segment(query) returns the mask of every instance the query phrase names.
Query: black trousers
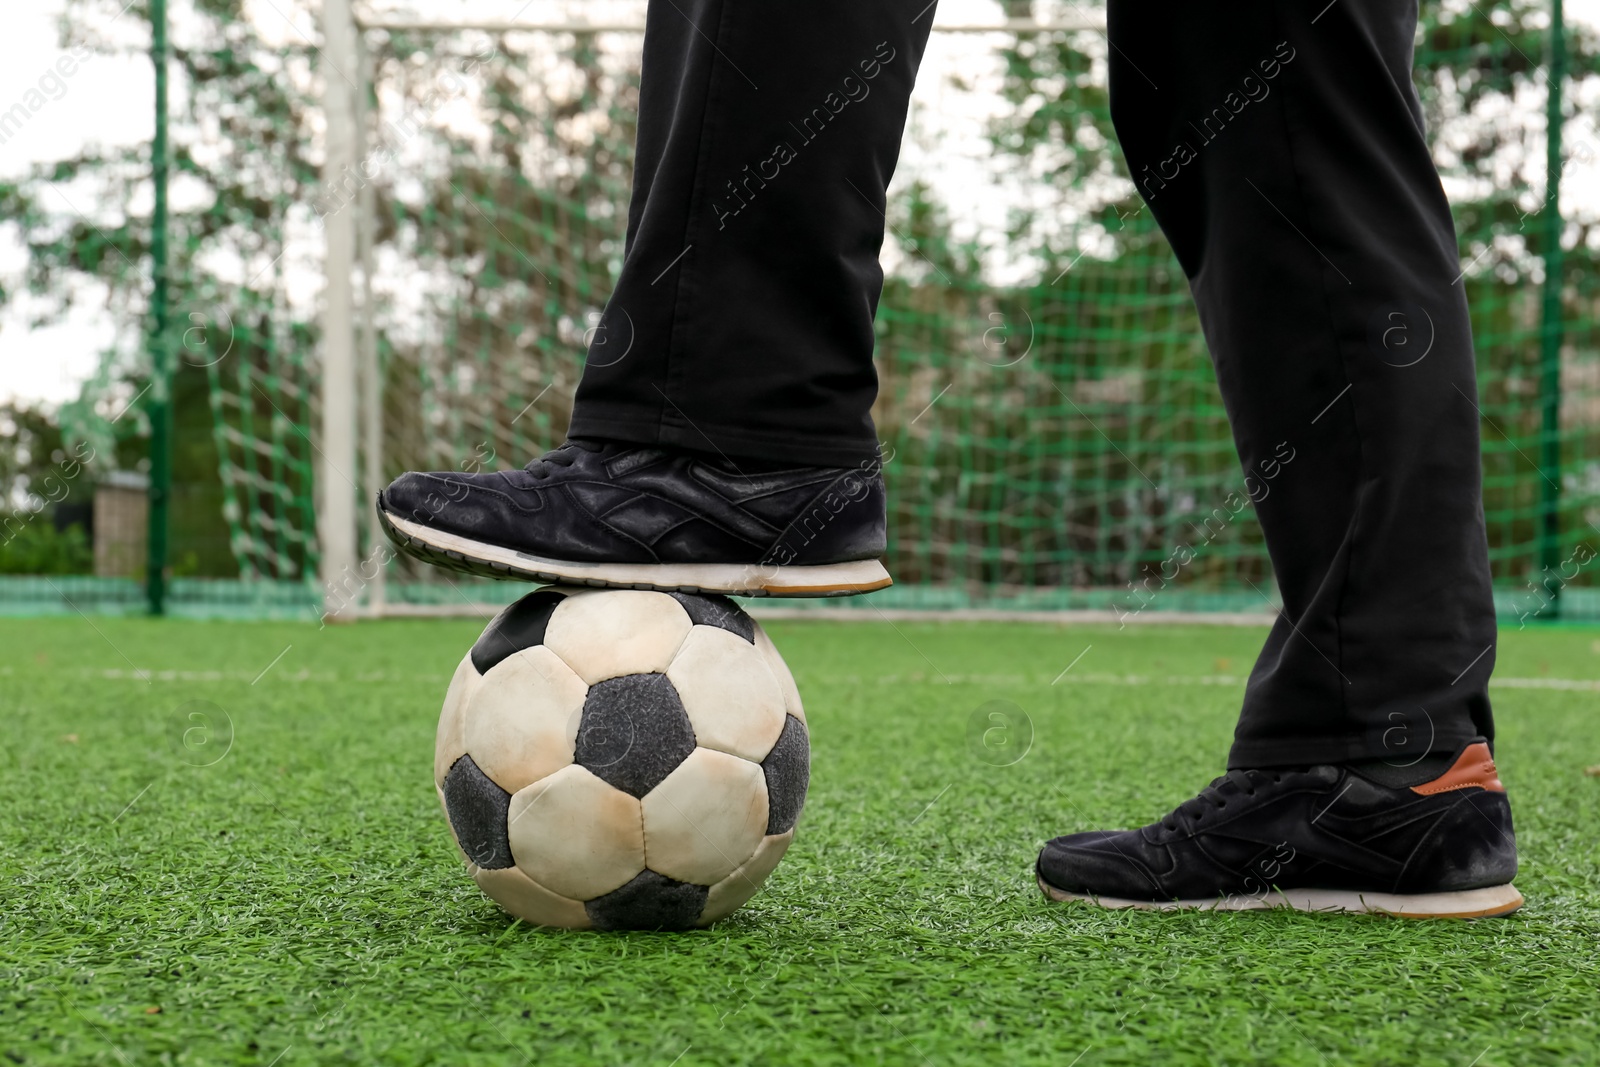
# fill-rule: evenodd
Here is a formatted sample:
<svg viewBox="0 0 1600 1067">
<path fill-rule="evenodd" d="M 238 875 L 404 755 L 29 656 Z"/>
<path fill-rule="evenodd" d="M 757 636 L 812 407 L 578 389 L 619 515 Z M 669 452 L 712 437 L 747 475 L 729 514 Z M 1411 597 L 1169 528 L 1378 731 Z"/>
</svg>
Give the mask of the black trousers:
<svg viewBox="0 0 1600 1067">
<path fill-rule="evenodd" d="M 1252 494 L 1285 604 L 1250 678 L 1229 764 L 1251 767 L 1378 757 L 1401 763 L 1493 732 L 1487 690 L 1496 638 L 1481 495 L 1474 357 L 1452 219 L 1424 139 L 1421 109 L 1410 79 L 1416 0 L 1108 0 L 1112 117 L 1133 177 L 1189 278 L 1246 475 L 1272 476 L 1270 493 Z M 769 459 L 841 465 L 874 455 L 872 349 L 885 199 L 916 70 L 934 13 L 924 0 L 828 0 L 806 5 L 767 5 L 748 0 L 652 0 L 646 33 L 635 187 L 622 275 L 593 343 L 573 414 L 572 433 Z"/>
</svg>

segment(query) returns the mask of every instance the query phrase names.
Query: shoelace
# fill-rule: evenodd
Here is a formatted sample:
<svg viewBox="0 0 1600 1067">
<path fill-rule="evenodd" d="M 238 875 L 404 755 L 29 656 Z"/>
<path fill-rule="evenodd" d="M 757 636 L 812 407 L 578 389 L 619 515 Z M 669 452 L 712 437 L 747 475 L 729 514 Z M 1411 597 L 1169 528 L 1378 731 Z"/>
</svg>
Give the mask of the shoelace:
<svg viewBox="0 0 1600 1067">
<path fill-rule="evenodd" d="M 526 464 L 524 470 L 539 478 L 549 477 L 551 466 L 570 467 L 576 459 L 579 452 L 600 452 L 600 446 L 581 441 L 569 440 L 557 448 L 548 452 Z"/>
<path fill-rule="evenodd" d="M 1169 831 L 1178 831 L 1180 818 L 1196 825 L 1210 812 L 1226 808 L 1229 797 L 1250 797 L 1255 795 L 1257 783 L 1264 781 L 1279 782 L 1282 773 L 1240 769 L 1233 769 L 1215 779 L 1194 798 L 1181 804 L 1160 822 Z"/>
</svg>

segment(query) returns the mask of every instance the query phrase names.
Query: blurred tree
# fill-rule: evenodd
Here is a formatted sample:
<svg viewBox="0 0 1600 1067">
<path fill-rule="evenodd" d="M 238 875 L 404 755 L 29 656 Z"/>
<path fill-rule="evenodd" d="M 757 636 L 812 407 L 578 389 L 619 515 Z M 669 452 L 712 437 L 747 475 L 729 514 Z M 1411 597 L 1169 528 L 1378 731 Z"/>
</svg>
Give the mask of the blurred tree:
<svg viewBox="0 0 1600 1067">
<path fill-rule="evenodd" d="M 531 61 L 486 34 L 369 34 L 379 94 L 369 101 L 379 119 L 359 171 L 326 185 L 319 171 L 321 129 L 317 5 L 302 0 L 259 10 L 241 0 L 191 0 L 172 12 L 171 349 L 176 352 L 175 559 L 202 573 L 298 577 L 309 572 L 312 528 L 313 409 L 322 216 L 373 196 L 377 302 L 372 310 L 386 369 L 387 456 L 391 467 L 518 451 L 528 446 L 520 431 L 466 446 L 427 407 L 428 390 L 458 388 L 449 418 L 471 424 L 476 406 L 495 410 L 477 421 L 505 430 L 498 409 L 540 381 L 574 380 L 585 322 L 563 309 L 601 306 L 621 253 L 621 231 L 631 170 L 637 59 L 619 69 L 583 38 Z M 117 341 L 81 398 L 60 412 L 66 435 L 138 467 L 148 429 L 137 405 L 118 418 L 149 380 L 144 335 L 150 286 L 148 146 L 89 147 L 0 185 L 0 213 L 28 253 L 21 288 L 36 297 L 35 323 L 55 321 L 77 309 L 104 310 L 118 325 Z M 69 0 L 61 38 L 101 53 L 138 52 L 149 47 L 144 0 Z M 0 287 L 0 306 L 19 291 Z"/>
<path fill-rule="evenodd" d="M 69 458 L 54 414 L 44 406 L 28 402 L 9 401 L 0 403 L 0 511 L 41 507 L 43 500 L 39 493 L 40 484 L 45 475 Z"/>
<path fill-rule="evenodd" d="M 310 1 L 187 0 L 173 13 L 173 289 L 179 496 L 174 543 L 199 573 L 302 577 L 313 558 L 314 393 L 322 216 L 374 201 L 374 325 L 384 369 L 388 469 L 515 462 L 560 438 L 584 343 L 621 260 L 637 97 L 637 60 L 588 37 L 369 32 L 376 125 L 361 173 L 322 182 L 317 6 Z M 934 183 L 909 182 L 888 211 L 903 268 L 888 280 L 879 315 L 880 424 L 902 457 L 890 470 L 902 539 L 896 568 L 909 583 L 1120 584 L 1163 558 L 1188 518 L 1238 479 L 1183 277 L 1128 181 L 1107 115 L 1104 36 L 1093 31 L 1019 35 L 1000 50 L 1002 86 L 988 135 L 1012 212 L 1001 232 L 961 238 Z M 1417 76 L 1471 265 L 1466 279 L 1486 364 L 1485 407 L 1514 442 L 1537 431 L 1528 397 L 1540 262 L 1543 131 L 1527 118 L 1543 94 L 1545 0 L 1425 0 Z M 45 322 L 79 308 L 103 308 L 120 327 L 102 374 L 61 415 L 67 442 L 84 437 L 119 466 L 137 465 L 146 429 L 138 406 L 117 417 L 143 388 L 149 222 L 146 148 L 93 146 L 0 186 L 0 216 L 28 252 L 22 284 Z M 70 0 L 62 38 L 106 53 L 144 49 L 143 0 Z M 1492 535 L 1509 566 L 1523 540 L 1528 505 L 1514 445 L 1490 456 Z M 1592 207 L 1580 204 L 1566 227 L 1572 320 L 1591 322 L 1596 235 Z M 1242 527 L 1228 554 L 1215 553 L 1189 573 L 1261 579 L 1266 560 Z M 1593 34 L 1570 31 L 1572 99 L 1586 99 L 1598 69 Z M 1004 0 L 1008 17 L 1081 15 L 1078 3 Z"/>
</svg>

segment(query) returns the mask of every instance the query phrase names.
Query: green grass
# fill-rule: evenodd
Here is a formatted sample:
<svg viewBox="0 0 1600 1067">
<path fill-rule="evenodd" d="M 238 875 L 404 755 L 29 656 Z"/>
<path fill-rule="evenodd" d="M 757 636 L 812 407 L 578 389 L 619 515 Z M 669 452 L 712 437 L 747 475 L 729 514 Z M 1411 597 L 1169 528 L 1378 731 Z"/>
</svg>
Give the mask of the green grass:
<svg viewBox="0 0 1600 1067">
<path fill-rule="evenodd" d="M 1489 1065 L 1595 1062 L 1600 975 L 1600 780 L 1582 772 L 1600 759 L 1594 690 L 1498 687 L 1501 768 L 1515 802 L 1528 907 L 1510 920 L 1436 923 L 1272 913 L 1196 915 L 1127 914 L 1043 903 L 1030 877 L 1036 847 L 1055 833 L 1153 819 L 1218 774 L 1259 631 L 1227 628 L 1067 628 L 998 624 L 772 623 L 806 699 L 814 746 L 813 787 L 797 841 L 765 891 L 713 930 L 677 935 L 548 932 L 512 923 L 472 886 L 454 855 L 429 777 L 435 720 L 449 672 L 479 628 L 469 621 L 390 622 L 349 628 L 72 618 L 0 622 L 0 753 L 0 1061 L 33 1064 L 726 1064 L 743 1063 L 1412 1064 Z M 1498 676 L 1507 680 L 1600 677 L 1600 630 L 1506 633 Z M 998 698 L 1025 708 L 1037 736 L 1021 762 L 999 768 L 976 759 L 966 737 L 972 709 Z M 183 737 L 192 700 L 216 704 L 211 734 Z"/>
</svg>

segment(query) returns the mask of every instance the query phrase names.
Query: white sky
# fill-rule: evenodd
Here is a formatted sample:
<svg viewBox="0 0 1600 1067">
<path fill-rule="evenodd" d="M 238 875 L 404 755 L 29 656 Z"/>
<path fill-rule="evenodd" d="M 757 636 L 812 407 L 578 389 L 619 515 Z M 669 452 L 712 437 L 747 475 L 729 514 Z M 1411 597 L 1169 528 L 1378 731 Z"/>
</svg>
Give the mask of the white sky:
<svg viewBox="0 0 1600 1067">
<path fill-rule="evenodd" d="M 87 143 L 134 143 L 151 137 L 153 80 L 147 58 L 96 56 L 65 82 L 66 93 L 51 101 L 0 148 L 0 175 L 11 178 L 33 162 L 70 155 Z M 95 369 L 100 351 L 111 341 L 110 325 L 85 315 L 58 327 L 30 331 L 26 314 L 11 313 L 0 319 L 0 397 L 21 397 L 58 402 L 76 397 L 80 381 Z M 63 0 L 31 0 L 26 4 L 9 4 L 5 32 L 0 35 L 0 112 L 21 101 L 64 53 L 59 46 L 57 24 Z M 0 275 L 13 285 L 23 264 L 21 250 L 10 236 L 0 240 Z"/>
<path fill-rule="evenodd" d="M 34 162 L 67 156 L 87 145 L 147 142 L 152 132 L 152 75 L 144 56 L 96 56 L 65 82 L 65 89 L 0 147 L 0 176 L 14 176 Z M 58 402 L 73 398 L 114 335 L 106 317 L 85 313 L 55 327 L 30 329 L 25 299 L 21 308 L 0 318 L 0 399 L 13 397 Z M 23 99 L 63 54 L 56 36 L 64 0 L 33 0 L 9 6 L 4 34 L 0 34 L 0 113 Z M 943 74 L 963 69 L 962 50 L 989 51 L 993 46 L 982 38 L 937 34 L 920 82 L 913 123 L 961 104 L 969 113 L 977 101 L 966 94 L 950 93 L 943 84 Z M 943 24 L 995 21 L 1000 12 L 993 0 L 941 0 L 937 18 Z M 957 186 L 987 183 L 978 152 L 957 148 L 938 168 Z M 473 11 L 504 18 L 526 7 L 525 19 L 547 0 L 474 0 Z M 23 263 L 22 251 L 8 236 L 0 239 L 0 276 L 13 284 Z M 976 195 L 979 228 L 1003 225 L 1006 206 L 997 197 Z M 1600 0 L 1568 0 L 1568 19 L 1600 25 Z M 955 140 L 969 140 L 983 118 L 974 112 L 956 120 L 967 132 L 953 131 Z M 284 21 L 276 4 L 255 5 L 261 22 Z M 389 0 L 383 8 L 422 11 L 439 7 L 424 0 L 401 4 Z M 297 28 L 283 27 L 285 39 L 312 29 L 304 23 Z M 1584 175 L 1586 189 L 1600 189 L 1597 175 Z M 600 11 L 595 17 L 613 16 L 591 1 L 588 11 Z M 621 0 L 616 15 L 638 5 Z M 460 2 L 446 5 L 459 18 Z M 905 163 L 915 165 L 911 151 Z"/>
</svg>

